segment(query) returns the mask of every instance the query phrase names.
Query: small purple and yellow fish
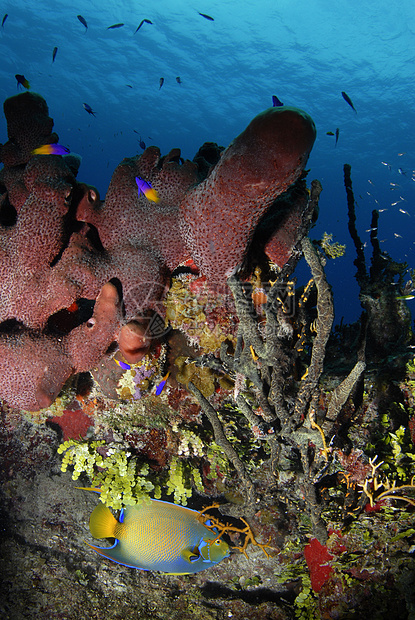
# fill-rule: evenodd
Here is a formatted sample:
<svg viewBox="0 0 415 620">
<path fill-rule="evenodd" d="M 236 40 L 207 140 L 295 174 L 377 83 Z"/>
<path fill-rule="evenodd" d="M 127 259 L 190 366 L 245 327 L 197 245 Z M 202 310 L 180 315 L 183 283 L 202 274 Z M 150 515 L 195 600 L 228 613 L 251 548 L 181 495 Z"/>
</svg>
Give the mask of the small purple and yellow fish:
<svg viewBox="0 0 415 620">
<path fill-rule="evenodd" d="M 143 193 L 148 200 L 158 203 L 160 199 L 156 190 L 153 189 L 151 185 L 139 177 L 135 177 L 136 182 L 138 187 L 138 194 Z"/>
<path fill-rule="evenodd" d="M 20 85 L 27 89 L 30 89 L 30 85 L 28 81 L 25 77 L 25 76 L 20 74 L 16 74 L 15 77 L 17 81 L 17 89 L 19 86 Z"/>
<path fill-rule="evenodd" d="M 124 370 L 130 370 L 132 366 L 127 363 L 114 358 L 114 361 Z"/>
<path fill-rule="evenodd" d="M 167 373 L 160 382 L 157 386 L 155 391 L 155 395 L 158 396 L 161 394 L 165 386 L 170 373 L 170 371 L 167 372 Z"/>
<path fill-rule="evenodd" d="M 215 565 L 231 554 L 228 544 L 220 539 L 215 531 L 205 526 L 201 519 L 201 513 L 172 503 L 152 499 L 138 505 L 128 506 L 121 510 L 118 521 L 102 502 L 92 512 L 89 523 L 91 533 L 94 538 L 115 538 L 115 543 L 110 547 L 98 547 L 88 544 L 95 551 L 102 556 L 122 565 L 143 570 L 151 570 L 171 574 L 188 574 L 195 573 Z M 100 490 L 91 488 L 86 490 L 98 491 Z M 207 518 L 206 524 L 210 525 Z"/>
<path fill-rule="evenodd" d="M 32 151 L 32 155 L 48 155 L 52 154 L 57 155 L 62 155 L 70 153 L 70 149 L 59 144 L 46 144 L 37 148 Z"/>
</svg>

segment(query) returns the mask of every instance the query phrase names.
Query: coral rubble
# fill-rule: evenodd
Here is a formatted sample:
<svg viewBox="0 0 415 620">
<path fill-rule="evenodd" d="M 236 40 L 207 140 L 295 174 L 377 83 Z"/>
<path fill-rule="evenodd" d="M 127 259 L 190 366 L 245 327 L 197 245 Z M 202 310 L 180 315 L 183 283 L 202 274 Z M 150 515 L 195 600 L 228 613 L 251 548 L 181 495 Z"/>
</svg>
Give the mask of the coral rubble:
<svg viewBox="0 0 415 620">
<path fill-rule="evenodd" d="M 128 361 L 135 362 L 143 358 L 151 344 L 147 326 L 155 312 L 163 312 L 160 302 L 168 287 L 172 271 L 190 256 L 212 286 L 241 266 L 258 223 L 281 194 L 301 176 L 315 138 L 315 125 L 307 114 L 293 108 L 272 108 L 257 116 L 221 155 L 219 162 L 210 169 L 189 161 L 182 163 L 178 148 L 161 158 L 159 148 L 149 146 L 141 156 L 124 160 L 115 170 L 105 200 L 101 202 L 97 189 L 75 180 L 73 160 L 59 155 L 32 155 L 35 148 L 58 141 L 46 103 L 39 95 L 26 92 L 7 99 L 4 105 L 9 141 L 0 146 L 0 161 L 5 165 L 0 174 L 0 340 L 1 362 L 0 397 L 12 406 L 37 411 L 53 402 L 66 380 L 75 373 L 91 369 L 118 346 Z M 294 240 L 293 233 L 301 222 L 299 212 L 304 204 L 293 197 L 283 219 L 273 223 L 274 230 L 287 228 L 287 236 L 281 235 L 284 260 L 289 257 Z M 156 204 L 137 191 L 136 177 L 144 178 L 158 192 L 159 200 Z"/>
</svg>

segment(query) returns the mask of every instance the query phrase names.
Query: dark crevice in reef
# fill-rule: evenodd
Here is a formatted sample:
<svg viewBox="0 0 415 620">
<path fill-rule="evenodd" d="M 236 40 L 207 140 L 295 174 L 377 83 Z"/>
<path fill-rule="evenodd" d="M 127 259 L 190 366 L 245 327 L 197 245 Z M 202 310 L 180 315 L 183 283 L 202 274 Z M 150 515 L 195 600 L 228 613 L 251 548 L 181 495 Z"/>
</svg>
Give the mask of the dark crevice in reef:
<svg viewBox="0 0 415 620">
<path fill-rule="evenodd" d="M 204 180 L 208 175 L 213 167 L 219 162 L 221 154 L 224 149 L 224 147 L 212 142 L 205 142 L 199 149 L 193 159 L 193 161 L 197 166 L 200 180 Z"/>
<path fill-rule="evenodd" d="M 175 162 L 179 164 L 183 164 L 184 163 L 184 159 L 180 156 L 180 152 L 178 152 L 177 155 L 173 156 L 172 157 L 169 153 L 168 160 L 170 162 Z M 167 157 L 167 155 L 160 157 L 158 164 L 157 163 L 157 168 L 161 170 Z"/>
<path fill-rule="evenodd" d="M 70 308 L 61 309 L 49 318 L 45 330 L 53 334 L 58 334 L 62 335 L 67 334 L 75 328 L 89 320 L 92 316 L 95 304 L 95 300 L 91 300 L 82 298 L 77 300 Z"/>
<path fill-rule="evenodd" d="M 114 285 L 117 290 L 118 295 L 119 299 L 123 299 L 123 289 L 122 284 L 119 278 L 118 278 L 115 277 L 110 279 L 110 283 Z"/>
<path fill-rule="evenodd" d="M 65 229 L 68 233 L 62 243 L 62 246 L 60 250 L 51 262 L 49 267 L 54 267 L 61 259 L 70 242 L 70 239 L 73 233 L 84 232 L 86 240 L 91 244 L 91 251 L 95 252 L 98 254 L 105 254 L 105 250 L 100 239 L 97 229 L 92 225 L 77 221 L 70 218 L 68 213 L 66 217 Z"/>
<path fill-rule="evenodd" d="M 104 254 L 105 250 L 103 246 L 97 228 L 87 222 L 80 221 L 76 219 L 76 215 L 79 203 L 84 196 L 80 189 L 77 185 L 73 185 L 73 178 L 65 178 L 65 181 L 73 186 L 72 190 L 67 199 L 69 206 L 68 211 L 63 218 L 62 225 L 63 235 L 61 248 L 50 264 L 51 267 L 55 266 L 59 261 L 70 244 L 72 234 L 81 232 L 85 235 L 86 239 L 91 245 L 93 250 L 100 254 Z"/>
<path fill-rule="evenodd" d="M 105 253 L 106 251 L 101 241 L 97 228 L 94 225 L 87 223 L 88 229 L 86 233 L 86 237 L 91 244 L 97 252 L 101 253 Z"/>
<path fill-rule="evenodd" d="M 24 325 L 20 322 L 15 319 L 9 319 L 0 323 L 0 334 L 5 333 L 5 334 L 9 334 L 11 335 L 20 333 L 24 328 Z"/>
<path fill-rule="evenodd" d="M 17 221 L 17 213 L 15 207 L 11 204 L 9 200 L 8 195 L 5 195 L 0 206 L 0 225 L 7 228 L 15 225 Z M 0 191 L 2 194 L 2 186 L 0 186 Z"/>
</svg>

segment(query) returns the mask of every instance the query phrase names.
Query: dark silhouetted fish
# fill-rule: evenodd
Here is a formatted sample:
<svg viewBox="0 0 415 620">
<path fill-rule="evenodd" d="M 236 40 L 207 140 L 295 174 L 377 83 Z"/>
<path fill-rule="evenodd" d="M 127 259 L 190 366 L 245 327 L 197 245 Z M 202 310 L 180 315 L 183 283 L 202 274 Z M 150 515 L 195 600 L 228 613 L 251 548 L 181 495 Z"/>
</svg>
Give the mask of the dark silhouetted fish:
<svg viewBox="0 0 415 620">
<path fill-rule="evenodd" d="M 106 28 L 108 29 L 106 30 L 111 29 L 116 29 L 121 27 L 124 26 L 124 23 L 117 23 L 112 25 Z"/>
<path fill-rule="evenodd" d="M 30 89 L 30 85 L 28 81 L 25 77 L 25 76 L 20 74 L 16 74 L 15 77 L 17 81 L 17 89 L 19 86 L 20 85 L 27 89 Z"/>
<path fill-rule="evenodd" d="M 339 135 L 339 130 L 340 132 L 339 128 L 336 128 L 335 138 L 336 136 L 335 142 L 335 146 L 336 146 L 338 141 Z"/>
<path fill-rule="evenodd" d="M 88 112 L 88 114 L 95 116 L 95 113 L 89 105 L 90 104 L 84 103 L 83 104 L 84 109 Z"/>
<path fill-rule="evenodd" d="M 206 14 L 199 12 L 198 13 L 198 14 L 208 20 L 213 21 L 214 21 L 214 18 Z"/>
<path fill-rule="evenodd" d="M 326 132 L 326 135 L 330 136 L 334 136 L 335 135 L 334 132 L 330 131 Z"/>
<path fill-rule="evenodd" d="M 140 23 L 135 32 L 134 33 L 134 34 L 141 28 L 144 23 L 147 23 L 152 25 L 154 23 L 152 22 L 148 19 L 143 19 Z"/>
<path fill-rule="evenodd" d="M 277 96 L 273 95 L 272 98 L 273 107 L 279 107 L 284 105 L 279 99 Z"/>
<path fill-rule="evenodd" d="M 342 91 L 341 92 L 342 96 L 344 99 L 350 106 L 355 112 L 356 114 L 357 112 L 352 102 L 352 101 L 349 96 L 348 96 L 346 92 Z"/>
<path fill-rule="evenodd" d="M 180 76 L 177 76 L 176 78 L 176 82 L 181 85 L 182 83 Z"/>
<path fill-rule="evenodd" d="M 54 47 L 52 57 L 52 65 L 54 62 L 57 54 L 58 48 L 58 47 Z"/>
<path fill-rule="evenodd" d="M 144 141 L 142 139 L 140 135 L 139 143 L 140 147 L 144 150 L 146 149 L 146 145 Z"/>
<path fill-rule="evenodd" d="M 6 13 L 3 18 L 2 21 L 1 26 L 3 27 L 7 18 L 8 18 L 8 14 Z"/>
<path fill-rule="evenodd" d="M 84 25 L 86 29 L 88 29 L 88 25 L 86 21 L 83 17 L 82 15 L 77 15 L 78 20 L 80 21 L 82 25 Z"/>
<path fill-rule="evenodd" d="M 164 79 L 162 76 L 159 81 L 159 88 L 160 90 L 163 85 L 164 83 Z"/>
</svg>

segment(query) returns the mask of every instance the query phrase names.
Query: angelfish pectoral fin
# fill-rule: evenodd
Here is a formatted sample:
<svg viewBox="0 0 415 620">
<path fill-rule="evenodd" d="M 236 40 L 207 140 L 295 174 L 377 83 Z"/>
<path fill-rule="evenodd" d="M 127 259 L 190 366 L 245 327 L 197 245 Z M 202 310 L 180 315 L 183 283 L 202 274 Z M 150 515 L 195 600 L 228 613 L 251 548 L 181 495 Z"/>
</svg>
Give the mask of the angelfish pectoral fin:
<svg viewBox="0 0 415 620">
<path fill-rule="evenodd" d="M 192 563 L 196 561 L 200 558 L 200 554 L 197 548 L 193 548 L 195 549 L 184 549 L 181 553 L 181 557 L 186 561 L 190 563 Z"/>
<path fill-rule="evenodd" d="M 91 533 L 94 538 L 110 538 L 114 537 L 115 529 L 118 523 L 114 516 L 112 514 L 107 506 L 100 502 L 95 508 L 90 517 L 89 525 Z"/>
</svg>

